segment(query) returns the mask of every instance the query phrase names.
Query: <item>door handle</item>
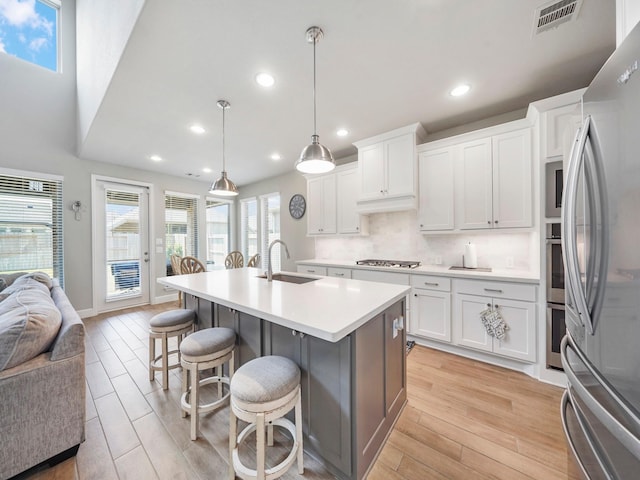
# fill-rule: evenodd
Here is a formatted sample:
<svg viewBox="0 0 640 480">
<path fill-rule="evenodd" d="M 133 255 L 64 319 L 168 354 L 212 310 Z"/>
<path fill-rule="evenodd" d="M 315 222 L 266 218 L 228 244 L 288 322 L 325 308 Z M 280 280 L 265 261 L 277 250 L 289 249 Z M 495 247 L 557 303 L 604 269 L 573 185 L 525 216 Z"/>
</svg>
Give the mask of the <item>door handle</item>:
<svg viewBox="0 0 640 480">
<path fill-rule="evenodd" d="M 147 263 L 151 260 L 149 258 L 149 254 L 148 252 L 144 252 L 144 262 Z"/>
</svg>

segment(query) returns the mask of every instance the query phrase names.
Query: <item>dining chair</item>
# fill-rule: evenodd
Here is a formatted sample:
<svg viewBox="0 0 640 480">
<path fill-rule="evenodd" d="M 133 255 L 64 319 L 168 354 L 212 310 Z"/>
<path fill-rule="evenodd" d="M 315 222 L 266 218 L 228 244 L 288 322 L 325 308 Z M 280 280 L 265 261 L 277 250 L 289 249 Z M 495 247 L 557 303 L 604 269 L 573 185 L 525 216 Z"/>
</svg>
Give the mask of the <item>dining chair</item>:
<svg viewBox="0 0 640 480">
<path fill-rule="evenodd" d="M 170 255 L 170 262 L 173 274 L 174 275 L 181 275 L 181 265 L 180 265 L 182 258 L 180 255 L 174 253 Z M 179 308 L 183 307 L 182 306 L 182 292 L 178 291 Z"/>
<path fill-rule="evenodd" d="M 247 263 L 247 267 L 250 267 L 259 268 L 260 262 L 260 255 L 261 254 L 257 253 L 251 257 L 248 261 Z"/>
<path fill-rule="evenodd" d="M 205 272 L 206 268 L 202 262 L 196 258 L 191 256 L 186 256 L 182 258 L 180 265 L 182 274 L 187 274 Z"/>
<path fill-rule="evenodd" d="M 244 259 L 242 253 L 238 251 L 232 251 L 226 256 L 225 261 L 225 268 L 227 269 L 238 268 L 242 268 L 244 265 Z"/>
</svg>

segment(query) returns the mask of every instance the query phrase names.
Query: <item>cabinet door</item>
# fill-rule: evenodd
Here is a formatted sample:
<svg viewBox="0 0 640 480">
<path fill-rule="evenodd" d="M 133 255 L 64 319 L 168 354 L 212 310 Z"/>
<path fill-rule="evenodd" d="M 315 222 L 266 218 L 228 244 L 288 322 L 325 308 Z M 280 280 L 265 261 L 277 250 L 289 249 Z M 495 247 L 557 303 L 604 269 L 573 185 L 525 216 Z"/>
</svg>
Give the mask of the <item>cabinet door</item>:
<svg viewBox="0 0 640 480">
<path fill-rule="evenodd" d="M 337 233 L 360 233 L 360 216 L 356 210 L 359 193 L 358 170 L 354 168 L 350 170 L 340 172 L 336 174 L 337 190 Z"/>
<path fill-rule="evenodd" d="M 493 348 L 492 342 L 492 338 L 487 334 L 480 317 L 480 313 L 492 304 L 492 299 L 488 297 L 475 296 L 463 294 L 456 294 L 454 298 L 456 303 L 455 314 L 456 333 L 455 344 L 491 352 Z"/>
<path fill-rule="evenodd" d="M 536 322 L 535 313 L 536 309 L 534 303 L 524 302 L 515 300 L 493 299 L 494 307 L 496 306 L 508 327 L 505 338 L 501 340 L 494 339 L 494 353 L 522 360 L 533 362 L 536 360 Z"/>
<path fill-rule="evenodd" d="M 498 228 L 530 227 L 532 223 L 532 177 L 531 154 L 531 137 L 530 128 L 492 137 L 493 167 L 493 227 Z"/>
<path fill-rule="evenodd" d="M 418 336 L 446 342 L 451 342 L 451 316 L 450 311 L 451 297 L 450 293 L 428 290 L 418 289 L 414 289 L 413 293 L 411 309 L 411 318 L 410 333 Z"/>
<path fill-rule="evenodd" d="M 573 129 L 573 117 L 577 112 L 579 116 L 579 108 L 578 104 L 572 104 L 547 111 L 544 115 L 545 119 L 545 126 L 544 130 L 545 136 L 543 139 L 543 149 L 542 156 L 547 158 L 564 155 L 564 140 L 566 137 L 566 132 L 567 128 L 571 129 L 571 136 L 576 132 Z"/>
<path fill-rule="evenodd" d="M 460 229 L 484 229 L 492 227 L 492 179 L 491 156 L 491 138 L 464 143 L 460 147 L 461 177 L 459 185 L 461 203 L 460 214 Z"/>
<path fill-rule="evenodd" d="M 326 276 L 327 274 L 327 267 L 322 266 L 310 265 L 306 265 L 302 264 L 297 266 L 297 273 L 310 273 L 310 274 Z"/>
<path fill-rule="evenodd" d="M 454 228 L 454 147 L 427 152 L 422 152 L 419 156 L 419 223 L 421 231 L 444 230 L 450 230 Z"/>
<path fill-rule="evenodd" d="M 327 275 L 330 276 L 340 278 L 345 278 L 349 279 L 352 278 L 352 273 L 351 269 L 346 268 L 334 267 L 328 267 L 327 270 Z"/>
<path fill-rule="evenodd" d="M 411 195 L 415 195 L 415 168 L 416 164 L 415 143 L 415 138 L 413 134 L 407 134 L 386 141 L 384 142 L 385 164 L 384 168 L 385 182 L 384 193 L 385 197 L 390 197 Z"/>
<path fill-rule="evenodd" d="M 383 197 L 384 183 L 384 147 L 382 142 L 358 149 L 358 161 L 360 181 L 360 194 L 359 199 L 363 200 L 378 199 Z"/>
<path fill-rule="evenodd" d="M 336 234 L 336 179 L 335 174 L 312 179 L 308 181 L 308 234 Z"/>
</svg>

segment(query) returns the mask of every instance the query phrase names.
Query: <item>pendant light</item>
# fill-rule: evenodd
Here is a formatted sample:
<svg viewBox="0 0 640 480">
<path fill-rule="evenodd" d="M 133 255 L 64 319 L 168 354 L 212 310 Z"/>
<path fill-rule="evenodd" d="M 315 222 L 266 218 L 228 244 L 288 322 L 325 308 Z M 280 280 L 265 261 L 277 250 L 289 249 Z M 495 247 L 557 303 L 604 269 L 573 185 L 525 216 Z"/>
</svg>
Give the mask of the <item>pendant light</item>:
<svg viewBox="0 0 640 480">
<path fill-rule="evenodd" d="M 225 100 L 219 100 L 216 105 L 222 109 L 222 170 L 220 178 L 215 181 L 211 186 L 209 193 L 220 196 L 233 196 L 238 195 L 238 191 L 236 185 L 227 177 L 227 173 L 225 167 L 226 164 L 225 159 L 225 110 L 230 108 L 230 104 Z"/>
<path fill-rule="evenodd" d="M 316 118 L 316 44 L 324 35 L 322 30 L 316 26 L 312 26 L 306 32 L 306 38 L 308 43 L 313 43 L 313 62 L 314 68 L 313 73 L 314 133 L 311 138 L 312 142 L 303 149 L 299 158 L 296 162 L 295 166 L 297 170 L 303 173 L 324 173 L 332 170 L 335 166 L 335 162 L 329 149 L 319 143 L 319 136 L 317 135 Z"/>
</svg>

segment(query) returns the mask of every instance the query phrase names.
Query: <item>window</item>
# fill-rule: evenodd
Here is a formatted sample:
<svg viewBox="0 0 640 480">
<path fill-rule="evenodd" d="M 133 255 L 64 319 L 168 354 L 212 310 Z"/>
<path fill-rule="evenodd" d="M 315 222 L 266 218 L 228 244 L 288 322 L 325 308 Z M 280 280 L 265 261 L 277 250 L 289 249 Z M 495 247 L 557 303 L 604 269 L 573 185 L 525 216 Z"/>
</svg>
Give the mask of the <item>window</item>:
<svg viewBox="0 0 640 480">
<path fill-rule="evenodd" d="M 208 264 L 224 265 L 224 260 L 226 256 L 231 250 L 231 208 L 232 204 L 230 202 L 212 199 L 206 199 L 206 236 L 207 240 L 206 253 L 206 259 Z"/>
<path fill-rule="evenodd" d="M 165 192 L 165 238 L 167 270 L 170 264 L 170 256 L 175 253 L 182 257 L 187 256 L 198 257 L 198 214 L 197 210 L 198 196 L 169 192 Z"/>
<path fill-rule="evenodd" d="M 273 240 L 280 239 L 280 196 L 278 192 L 273 194 L 265 195 L 260 197 L 261 223 L 261 255 L 263 268 L 267 268 L 268 247 Z M 281 245 L 275 245 L 272 251 L 272 267 L 273 271 L 277 271 L 281 270 Z"/>
<path fill-rule="evenodd" d="M 254 198 L 240 200 L 241 212 L 241 251 L 244 257 L 247 261 L 252 256 L 258 253 L 258 233 L 257 210 L 257 200 Z"/>
<path fill-rule="evenodd" d="M 60 0 L 33 0 L 29 1 L 9 0 L 2 0 L 0 4 L 0 51 L 46 68 L 55 72 L 59 70 L 58 40 Z"/>
<path fill-rule="evenodd" d="M 62 180 L 28 175 L 12 175 L 0 173 L 0 273 L 43 271 L 58 279 L 63 287 L 63 243 Z"/>
</svg>

